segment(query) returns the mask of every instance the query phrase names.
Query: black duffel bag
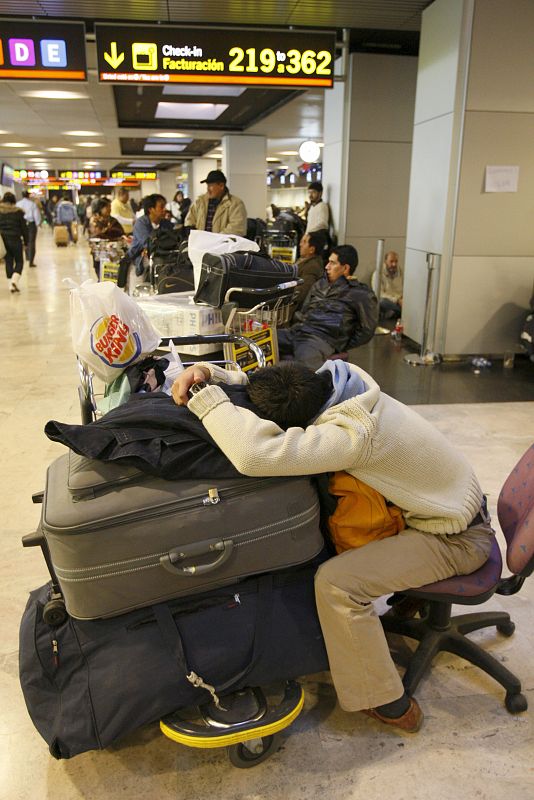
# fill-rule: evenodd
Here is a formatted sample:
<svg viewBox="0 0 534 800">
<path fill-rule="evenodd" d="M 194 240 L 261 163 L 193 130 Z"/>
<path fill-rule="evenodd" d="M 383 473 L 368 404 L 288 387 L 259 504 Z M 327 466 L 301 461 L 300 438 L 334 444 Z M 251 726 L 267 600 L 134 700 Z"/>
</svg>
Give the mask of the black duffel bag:
<svg viewBox="0 0 534 800">
<path fill-rule="evenodd" d="M 183 229 L 158 228 L 153 231 L 149 237 L 147 243 L 147 248 L 149 255 L 165 255 L 173 251 L 178 251 L 186 236 L 186 234 Z"/>
<path fill-rule="evenodd" d="M 204 703 L 212 698 L 206 689 L 194 687 L 185 676 L 192 671 L 221 695 L 245 686 L 259 686 L 329 669 L 316 609 L 313 584 L 314 573 L 321 558 L 304 567 L 248 579 L 233 586 L 145 608 L 113 618 L 88 621 L 69 618 L 56 628 L 44 623 L 42 611 L 50 595 L 50 583 L 31 593 L 22 619 L 20 631 L 20 679 L 25 701 L 33 722 L 55 758 L 68 758 L 89 750 L 105 748 L 120 737 L 179 708 Z"/>
<path fill-rule="evenodd" d="M 161 254 L 154 257 L 154 265 L 156 277 L 157 294 L 190 291 L 194 290 L 194 273 L 193 266 L 189 258 L 187 246 L 187 242 L 183 241 L 177 250 L 169 252 L 165 255 Z"/>
<path fill-rule="evenodd" d="M 218 255 L 207 253 L 203 255 L 200 278 L 194 301 L 220 308 L 224 305 L 226 292 L 232 288 L 264 289 L 273 287 L 281 283 L 297 279 L 298 275 L 298 267 L 294 264 L 290 265 L 272 258 L 265 254 L 249 252 L 238 252 Z"/>
</svg>

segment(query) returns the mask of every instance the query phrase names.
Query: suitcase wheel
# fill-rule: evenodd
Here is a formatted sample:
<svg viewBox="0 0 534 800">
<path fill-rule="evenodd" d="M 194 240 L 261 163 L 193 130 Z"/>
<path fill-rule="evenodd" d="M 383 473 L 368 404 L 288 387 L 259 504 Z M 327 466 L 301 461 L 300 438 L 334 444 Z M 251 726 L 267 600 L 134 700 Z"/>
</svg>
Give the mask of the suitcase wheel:
<svg viewBox="0 0 534 800">
<path fill-rule="evenodd" d="M 46 603 L 43 609 L 43 621 L 52 627 L 57 627 L 66 621 L 68 615 L 65 606 L 64 600 L 60 598 L 54 598 Z"/>
<path fill-rule="evenodd" d="M 281 734 L 274 734 L 274 735 L 246 741 L 231 746 L 227 748 L 228 756 L 231 764 L 238 768 L 249 768 L 255 766 L 268 758 L 279 749 L 281 742 Z"/>
</svg>

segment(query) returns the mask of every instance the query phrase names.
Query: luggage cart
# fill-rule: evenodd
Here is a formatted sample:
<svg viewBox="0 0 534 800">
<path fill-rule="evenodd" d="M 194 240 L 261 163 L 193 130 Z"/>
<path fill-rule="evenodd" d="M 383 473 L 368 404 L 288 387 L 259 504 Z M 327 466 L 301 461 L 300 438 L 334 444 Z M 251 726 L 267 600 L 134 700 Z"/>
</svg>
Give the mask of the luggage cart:
<svg viewBox="0 0 534 800">
<path fill-rule="evenodd" d="M 162 338 L 156 353 L 163 356 L 169 351 L 163 350 L 172 342 L 175 346 L 205 344 L 213 345 L 234 346 L 241 352 L 251 352 L 250 359 L 259 367 L 266 366 L 267 360 L 261 347 L 252 339 L 236 333 L 229 333 L 205 335 L 197 335 L 178 337 L 166 337 Z M 94 375 L 80 359 L 78 359 L 78 367 L 80 382 L 78 389 L 81 416 L 81 420 L 84 425 L 97 420 L 101 415 L 98 409 L 97 401 L 104 394 L 104 385 L 97 387 Z M 213 362 L 227 369 L 240 370 L 241 368 L 238 362 L 225 356 L 223 360 Z M 187 366 L 196 362 L 182 362 Z"/>
<path fill-rule="evenodd" d="M 95 266 L 98 265 L 97 273 L 100 281 L 109 281 L 117 283 L 119 264 L 122 257 L 126 254 L 128 246 L 125 240 L 121 239 L 115 240 L 109 240 L 96 237 L 89 238 L 89 245 Z"/>
<path fill-rule="evenodd" d="M 291 231 L 286 233 L 278 230 L 273 229 L 266 231 L 263 235 L 263 245 L 266 249 L 270 257 L 275 258 L 285 263 L 293 264 L 297 261 L 298 244 L 297 231 Z"/>
<path fill-rule="evenodd" d="M 275 365 L 279 360 L 277 328 L 289 323 L 295 291 L 303 282 L 301 278 L 266 289 L 232 288 L 225 294 L 225 303 L 222 308 L 226 333 L 243 336 L 261 348 L 265 358 L 265 365 Z M 251 348 L 246 348 L 235 342 L 229 342 L 224 345 L 224 355 L 226 359 L 237 362 L 242 371 L 252 370 L 262 366 L 254 357 L 255 351 Z"/>
<path fill-rule="evenodd" d="M 231 765 L 240 768 L 250 768 L 264 761 L 276 752 L 282 743 L 280 733 L 294 721 L 304 706 L 304 692 L 301 685 L 292 679 L 282 684 L 265 687 L 250 686 L 224 696 L 221 704 L 215 694 L 214 700 L 206 704 L 176 711 L 160 719 L 160 729 L 167 738 L 186 746 L 204 749 L 226 747 Z M 45 535 L 38 529 L 22 538 L 23 547 L 40 547 L 51 577 L 49 600 L 44 606 L 42 612 L 43 621 L 53 630 L 66 622 L 69 616 Z M 268 361 L 261 347 L 252 338 L 230 332 L 221 334 L 165 338 L 161 340 L 160 347 L 169 346 L 170 342 L 177 346 L 195 344 L 219 344 L 236 346 L 240 351 L 251 351 L 253 362 L 262 368 Z M 78 361 L 80 379 L 79 394 L 83 424 L 94 421 L 98 415 L 93 375 L 82 362 Z M 31 497 L 34 504 L 44 503 L 44 492 L 37 492 Z M 225 361 L 220 363 L 237 370 L 241 369 L 238 363 Z M 257 314 L 257 308 L 252 308 L 248 313 Z M 287 287 L 285 297 L 293 287 Z M 200 679 L 199 686 L 206 688 Z M 276 313 L 275 307 L 270 313 Z"/>
</svg>

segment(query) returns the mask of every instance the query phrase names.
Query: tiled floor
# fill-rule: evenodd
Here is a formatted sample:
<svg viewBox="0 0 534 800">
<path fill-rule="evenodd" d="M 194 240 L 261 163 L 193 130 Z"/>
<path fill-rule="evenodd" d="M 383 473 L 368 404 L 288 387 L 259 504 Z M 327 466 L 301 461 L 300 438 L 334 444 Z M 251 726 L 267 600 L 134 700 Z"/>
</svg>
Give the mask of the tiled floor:
<svg viewBox="0 0 534 800">
<path fill-rule="evenodd" d="M 4 366 L 1 394 L 3 556 L 0 568 L 0 603 L 3 633 L 0 645 L 1 723 L 0 798 L 9 800 L 90 798 L 96 800 L 114 797 L 202 800 L 211 796 L 223 800 L 296 800 L 301 798 L 423 800 L 457 797 L 498 800 L 505 796 L 526 800 L 534 795 L 534 634 L 532 626 L 534 579 L 529 580 L 517 596 L 491 598 L 486 607 L 509 610 L 517 624 L 516 634 L 508 640 L 489 629 L 473 636 L 521 677 L 532 710 L 514 717 L 504 709 L 502 688 L 454 656 L 441 655 L 417 695 L 427 717 L 421 733 L 410 737 L 389 731 L 360 714 L 347 714 L 340 711 L 327 673 L 306 679 L 306 709 L 289 730 L 282 749 L 267 762 L 249 771 L 232 768 L 223 751 L 192 751 L 163 738 L 156 723 L 136 732 L 106 751 L 82 754 L 71 761 L 54 761 L 29 719 L 19 687 L 17 657 L 19 620 L 29 591 L 47 580 L 45 565 L 37 550 L 23 550 L 19 539 L 38 524 L 39 507 L 31 504 L 31 494 L 43 487 L 46 465 L 64 449 L 44 438 L 43 427 L 48 418 L 78 422 L 77 375 L 69 338 L 69 295 L 61 278 L 91 278 L 91 267 L 84 242 L 72 248 L 55 249 L 48 231 L 41 231 L 38 239 L 37 270 L 25 268 L 20 295 L 0 294 L 1 331 Z M 461 403 L 421 405 L 420 395 L 412 398 L 418 412 L 434 422 L 474 462 L 493 511 L 500 485 L 524 450 L 534 441 L 534 402 L 490 402 L 505 399 L 506 385 L 490 398 L 458 393 L 444 372 L 441 376 L 440 402 L 445 395 Z M 413 394 L 414 369 L 392 360 L 387 369 L 375 354 L 365 365 L 383 381 L 396 372 L 404 378 L 406 392 Z M 531 387 L 523 387 L 525 393 L 513 398 L 532 400 Z M 395 381 L 390 377 L 387 390 L 395 395 Z"/>
</svg>

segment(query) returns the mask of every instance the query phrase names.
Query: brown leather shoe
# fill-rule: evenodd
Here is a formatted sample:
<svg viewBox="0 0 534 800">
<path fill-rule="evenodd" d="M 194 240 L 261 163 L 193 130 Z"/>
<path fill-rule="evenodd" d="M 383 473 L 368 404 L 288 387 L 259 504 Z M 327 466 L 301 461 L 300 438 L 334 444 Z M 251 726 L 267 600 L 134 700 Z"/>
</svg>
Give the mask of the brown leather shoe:
<svg viewBox="0 0 534 800">
<path fill-rule="evenodd" d="M 361 709 L 363 713 L 388 725 L 396 727 L 408 733 L 414 733 L 418 731 L 422 724 L 424 716 L 422 711 L 415 699 L 410 698 L 410 705 L 408 709 L 404 714 L 397 718 L 392 718 L 381 715 L 375 708 L 367 709 Z"/>
</svg>

